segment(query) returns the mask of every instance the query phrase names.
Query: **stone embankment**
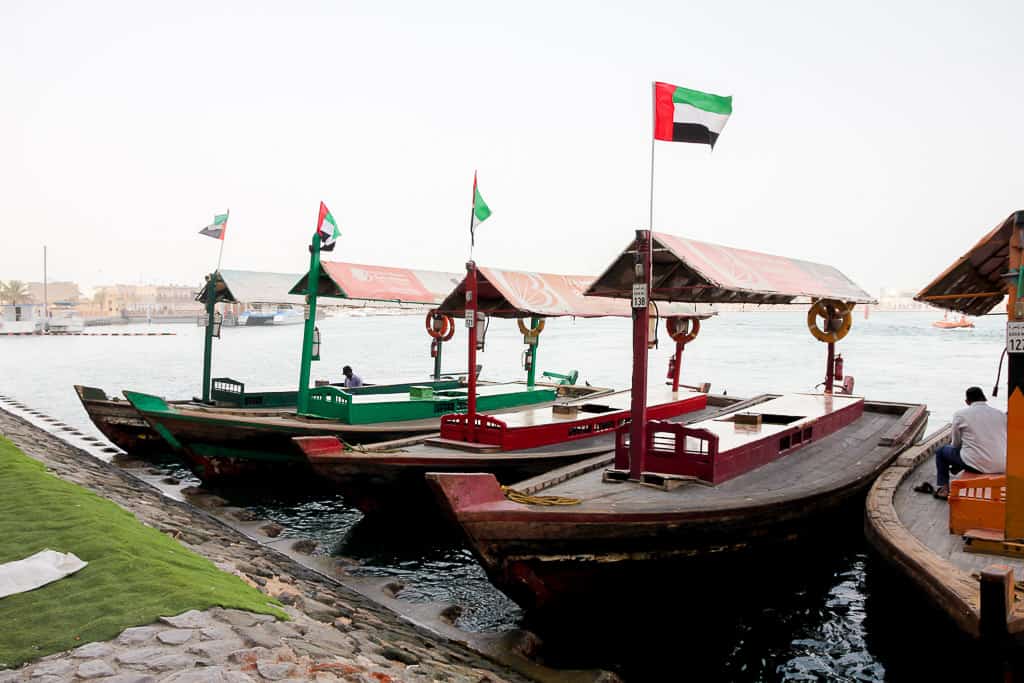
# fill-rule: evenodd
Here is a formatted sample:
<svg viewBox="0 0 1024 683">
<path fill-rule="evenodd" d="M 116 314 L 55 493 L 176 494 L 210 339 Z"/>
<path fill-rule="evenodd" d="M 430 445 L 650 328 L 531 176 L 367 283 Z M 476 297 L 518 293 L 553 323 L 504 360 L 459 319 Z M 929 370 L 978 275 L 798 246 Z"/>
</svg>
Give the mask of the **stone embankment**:
<svg viewBox="0 0 1024 683">
<path fill-rule="evenodd" d="M 0 432 L 27 454 L 41 461 L 57 476 L 92 490 L 133 513 L 140 521 L 169 534 L 188 547 L 283 602 L 292 620 L 284 623 L 267 616 L 217 608 L 162 618 L 158 623 L 124 630 L 114 641 L 86 644 L 75 650 L 50 656 L 13 671 L 0 671 L 0 683 L 96 680 L 111 683 L 145 682 L 354 681 L 374 683 L 393 681 L 523 681 L 529 679 L 499 666 L 457 643 L 447 641 L 398 618 L 394 613 L 280 554 L 260 545 L 195 507 L 168 499 L 149 486 L 116 467 L 96 459 L 23 420 L 0 410 Z"/>
</svg>

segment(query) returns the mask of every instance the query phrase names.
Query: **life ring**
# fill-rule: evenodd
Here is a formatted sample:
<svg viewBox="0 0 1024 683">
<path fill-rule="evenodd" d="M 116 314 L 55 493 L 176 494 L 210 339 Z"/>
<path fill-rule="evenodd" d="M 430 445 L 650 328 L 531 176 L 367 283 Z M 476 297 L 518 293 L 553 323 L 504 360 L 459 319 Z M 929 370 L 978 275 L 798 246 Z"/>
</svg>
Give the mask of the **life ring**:
<svg viewBox="0 0 1024 683">
<path fill-rule="evenodd" d="M 666 330 L 669 336 L 676 342 L 682 344 L 690 343 L 700 332 L 700 320 L 696 318 L 670 317 L 666 319 Z"/>
<path fill-rule="evenodd" d="M 526 337 L 533 339 L 538 338 L 545 326 L 545 319 L 541 317 L 538 321 L 536 327 L 531 328 L 527 328 L 521 317 L 517 321 L 518 327 L 521 333 Z"/>
<path fill-rule="evenodd" d="M 812 335 L 820 341 L 827 343 L 834 343 L 844 338 L 851 329 L 853 319 L 852 310 L 854 305 L 831 299 L 822 299 L 813 303 L 807 315 L 807 326 Z M 829 329 L 832 325 L 831 320 L 840 319 L 840 323 L 837 329 Z M 825 330 L 821 329 L 818 325 L 818 317 L 825 320 Z"/>
<path fill-rule="evenodd" d="M 450 316 L 438 313 L 433 309 L 426 314 L 425 326 L 429 336 L 436 340 L 443 341 L 448 341 L 453 337 L 455 330 L 455 325 L 454 321 Z M 442 321 L 441 330 L 434 330 L 434 320 L 439 317 Z"/>
</svg>

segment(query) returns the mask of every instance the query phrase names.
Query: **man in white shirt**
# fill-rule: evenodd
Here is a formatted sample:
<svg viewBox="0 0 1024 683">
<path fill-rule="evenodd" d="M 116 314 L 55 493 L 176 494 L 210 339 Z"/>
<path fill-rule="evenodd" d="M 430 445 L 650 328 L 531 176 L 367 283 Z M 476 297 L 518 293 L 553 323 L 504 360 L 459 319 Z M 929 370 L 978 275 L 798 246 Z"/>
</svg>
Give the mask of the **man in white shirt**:
<svg viewBox="0 0 1024 683">
<path fill-rule="evenodd" d="M 351 388 L 359 387 L 363 386 L 363 382 L 360 376 L 355 375 L 351 367 L 347 365 L 343 367 L 344 383 L 344 387 Z"/>
<path fill-rule="evenodd" d="M 954 413 L 952 423 L 951 444 L 936 450 L 937 487 L 934 496 L 948 499 L 950 474 L 965 470 L 976 473 L 1005 473 L 1007 435 L 1006 414 L 988 405 L 982 389 L 978 387 L 971 387 L 966 390 L 967 407 Z"/>
</svg>

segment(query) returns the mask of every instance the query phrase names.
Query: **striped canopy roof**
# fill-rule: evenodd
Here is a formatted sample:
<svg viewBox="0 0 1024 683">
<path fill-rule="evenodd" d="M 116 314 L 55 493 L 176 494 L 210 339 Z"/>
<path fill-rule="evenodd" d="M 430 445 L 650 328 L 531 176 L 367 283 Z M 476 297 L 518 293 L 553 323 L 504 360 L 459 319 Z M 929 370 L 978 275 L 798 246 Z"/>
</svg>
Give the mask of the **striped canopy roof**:
<svg viewBox="0 0 1024 683">
<path fill-rule="evenodd" d="M 321 269 L 318 287 L 318 296 L 379 301 L 392 301 L 402 303 L 439 304 L 462 277 L 458 274 L 452 273 L 330 261 L 320 261 Z M 308 273 L 300 277 L 291 289 L 292 294 L 304 294 L 307 290 Z"/>
<path fill-rule="evenodd" d="M 1008 288 L 1001 276 L 1009 270 L 1009 243 L 1013 227 L 1024 228 L 1024 211 L 1016 211 L 985 235 L 965 254 L 958 259 L 918 293 L 914 300 L 941 308 L 971 315 L 983 315 L 1002 303 Z"/>
<path fill-rule="evenodd" d="M 592 276 L 566 275 L 505 270 L 477 266 L 479 310 L 491 316 L 502 318 L 547 317 L 571 316 L 576 317 L 631 317 L 630 302 L 615 298 L 584 296 L 587 290 L 596 279 Z M 442 313 L 458 317 L 465 316 L 466 281 L 464 277 L 456 288 L 445 298 L 439 308 Z M 659 306 L 659 314 L 663 317 L 671 316 L 705 318 L 715 314 L 709 306 L 698 307 L 690 304 L 671 304 Z"/>
<path fill-rule="evenodd" d="M 840 271 L 828 265 L 697 241 L 655 231 L 652 235 L 652 283 L 651 300 L 672 301 L 716 303 L 788 304 L 799 298 L 820 299 L 834 299 L 850 303 L 874 303 L 874 299 Z M 631 298 L 634 278 L 635 239 L 587 290 L 587 296 Z"/>
</svg>

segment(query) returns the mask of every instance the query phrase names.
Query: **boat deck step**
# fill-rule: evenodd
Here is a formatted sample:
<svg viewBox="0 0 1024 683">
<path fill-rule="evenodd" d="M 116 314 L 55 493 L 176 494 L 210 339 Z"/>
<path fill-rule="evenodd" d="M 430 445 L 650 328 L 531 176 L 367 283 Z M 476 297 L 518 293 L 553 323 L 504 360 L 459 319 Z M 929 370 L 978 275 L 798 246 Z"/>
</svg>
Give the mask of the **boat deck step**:
<svg viewBox="0 0 1024 683">
<path fill-rule="evenodd" d="M 425 444 L 435 446 L 471 452 L 484 453 L 501 452 L 500 446 L 492 444 L 485 444 L 442 438 L 432 438 L 424 441 Z"/>
</svg>

